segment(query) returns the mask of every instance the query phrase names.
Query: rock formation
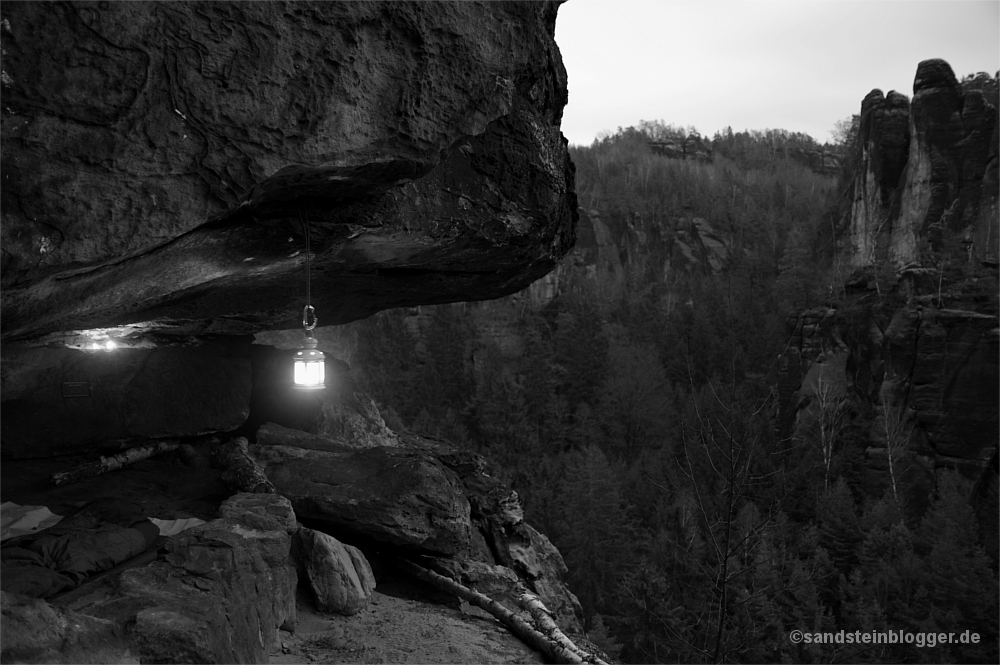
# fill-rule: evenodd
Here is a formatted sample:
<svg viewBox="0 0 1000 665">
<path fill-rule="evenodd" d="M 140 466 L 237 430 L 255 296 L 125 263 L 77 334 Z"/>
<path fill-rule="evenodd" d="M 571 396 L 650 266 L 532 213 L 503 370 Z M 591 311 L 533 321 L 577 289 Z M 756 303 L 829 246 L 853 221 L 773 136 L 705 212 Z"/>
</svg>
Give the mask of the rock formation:
<svg viewBox="0 0 1000 665">
<path fill-rule="evenodd" d="M 367 606 L 376 583 L 369 563 L 357 548 L 342 543 L 331 535 L 301 527 L 296 533 L 297 559 L 315 595 L 317 606 L 321 611 L 349 616 L 357 613 Z"/>
<path fill-rule="evenodd" d="M 315 306 L 325 325 L 355 320 L 390 306 L 498 297 L 522 288 L 551 269 L 573 244 L 576 209 L 571 164 L 559 127 L 567 80 L 553 37 L 557 3 L 152 3 L 87 4 L 13 3 L 3 7 L 3 321 L 3 341 L 115 326 L 180 333 L 244 333 L 298 325 L 304 292 L 305 260 L 312 249 Z"/>
<path fill-rule="evenodd" d="M 986 79 L 979 88 L 964 89 L 943 60 L 928 60 L 918 66 L 912 102 L 897 92 L 872 91 L 861 104 L 858 170 L 844 258 L 858 269 L 846 280 L 842 301 L 803 312 L 792 321 L 793 336 L 782 358 L 778 388 L 784 432 L 791 435 L 807 426 L 815 396 L 815 377 L 822 375 L 850 402 L 852 423 L 867 446 L 870 465 L 884 465 L 887 453 L 886 414 L 897 414 L 909 461 L 907 487 L 916 506 L 933 490 L 937 470 L 955 467 L 984 490 L 975 493 L 981 521 L 996 524 L 996 505 L 982 500 L 997 483 L 995 464 L 1000 418 L 997 280 L 997 91 L 995 79 Z"/>
<path fill-rule="evenodd" d="M 280 627 L 296 623 L 295 570 L 287 561 L 291 543 L 288 518 L 296 525 L 287 499 L 273 494 L 261 495 L 237 495 L 222 505 L 220 518 L 188 530 L 168 540 L 162 557 L 151 565 L 126 569 L 114 582 L 79 588 L 49 604 L 4 594 L 2 655 L 5 661 L 32 662 L 224 662 L 256 663 L 267 662 L 268 650 Z"/>
<path fill-rule="evenodd" d="M 683 138 L 671 138 L 660 140 L 649 141 L 648 144 L 653 153 L 674 159 L 691 160 L 706 162 L 711 162 L 713 158 L 713 153 L 709 142 L 695 132 Z"/>
<path fill-rule="evenodd" d="M 921 241 L 940 252 L 945 237 L 957 237 L 975 260 L 997 263 L 997 240 L 1000 235 L 997 213 L 997 101 L 995 91 L 963 88 L 947 63 L 941 60 L 929 60 L 919 63 L 914 84 L 912 101 L 894 90 L 885 95 L 874 89 L 862 103 L 860 123 L 860 166 L 854 180 L 854 202 L 850 223 L 850 248 L 846 257 L 854 267 L 889 260 L 897 267 L 921 261 Z"/>
<path fill-rule="evenodd" d="M 789 151 L 789 156 L 810 168 L 813 172 L 824 175 L 836 176 L 840 171 L 842 167 L 842 158 L 840 154 L 826 150 L 811 150 L 800 148 L 796 148 Z"/>
<path fill-rule="evenodd" d="M 469 503 L 459 482 L 442 464 L 431 456 L 412 450 L 388 447 L 351 449 L 331 440 L 266 424 L 258 433 L 258 444 L 251 449 L 279 493 L 290 499 L 299 517 L 321 523 L 326 531 L 348 531 L 399 547 L 415 549 L 441 554 L 468 556 L 472 541 Z"/>
<path fill-rule="evenodd" d="M 475 552 L 492 566 L 498 555 L 575 621 L 580 606 L 559 581 L 559 554 L 521 520 L 517 501 L 482 477 L 465 477 L 440 457 L 399 440 L 367 396 L 349 390 L 338 401 L 276 396 L 289 390 L 283 378 L 263 392 L 257 375 L 283 365 L 287 354 L 250 349 L 250 333 L 299 327 L 309 269 L 312 301 L 323 326 L 347 322 L 390 307 L 494 298 L 518 291 L 552 269 L 574 244 L 577 209 L 572 166 L 559 126 L 567 97 L 566 76 L 553 36 L 558 2 L 5 3 L 0 10 L 2 60 L 2 310 L 3 456 L 23 458 L 114 450 L 144 440 L 239 430 L 261 448 L 277 483 L 307 517 L 323 518 L 310 504 L 333 503 L 330 483 L 348 472 L 382 479 L 385 497 L 346 497 L 336 527 L 377 540 L 382 546 L 450 556 Z M 4 658 L 50 658 L 60 643 L 73 647 L 58 657 L 75 659 L 90 640 L 104 640 L 111 658 L 163 662 L 263 662 L 279 626 L 294 622 L 295 571 L 287 562 L 296 517 L 278 494 L 262 494 L 222 508 L 218 519 L 170 538 L 154 564 L 116 574 L 111 595 L 87 604 L 80 634 L 61 624 L 78 616 L 4 598 Z M 255 430 L 283 408 L 298 409 L 313 444 L 263 446 Z M 8 643 L 8 607 L 45 624 L 38 642 Z M 281 474 L 309 455 L 338 463 L 308 462 L 297 479 Z M 368 515 L 344 517 L 367 499 Z M 352 529 L 364 517 L 379 528 Z M 313 478 L 312 496 L 300 493 Z"/>
<path fill-rule="evenodd" d="M 461 565 L 465 562 L 504 566 L 518 576 L 527 587 L 539 595 L 563 624 L 576 630 L 582 613 L 578 601 L 563 582 L 567 571 L 561 555 L 545 536 L 525 523 L 518 496 L 488 472 L 485 462 L 479 455 L 413 435 L 400 436 L 399 446 L 351 447 L 333 439 L 266 423 L 257 433 L 258 444 L 251 449 L 280 494 L 289 498 L 299 518 L 327 533 L 336 533 L 363 542 L 392 547 L 408 554 L 435 557 Z"/>
<path fill-rule="evenodd" d="M 59 607 L 53 607 L 43 600 L 21 596 L 0 591 L 0 602 L 3 608 L 1 623 L 3 642 L 0 652 L 5 661 L 25 663 L 87 662 L 116 663 L 135 662 L 120 628 L 113 622 Z"/>
</svg>

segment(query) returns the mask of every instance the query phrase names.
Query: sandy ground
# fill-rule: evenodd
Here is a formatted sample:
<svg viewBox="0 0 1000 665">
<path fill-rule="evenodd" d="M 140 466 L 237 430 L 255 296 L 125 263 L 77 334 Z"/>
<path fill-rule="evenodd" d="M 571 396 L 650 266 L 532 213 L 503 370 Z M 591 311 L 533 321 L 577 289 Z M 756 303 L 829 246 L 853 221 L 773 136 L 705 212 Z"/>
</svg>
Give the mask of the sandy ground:
<svg viewBox="0 0 1000 665">
<path fill-rule="evenodd" d="M 307 588 L 298 588 L 298 620 L 295 633 L 280 631 L 269 658 L 274 663 L 544 663 L 544 658 L 522 643 L 490 615 L 418 581 L 399 577 L 384 566 L 376 566 L 377 588 L 368 608 L 351 617 L 319 613 Z M 55 514 L 66 515 L 97 497 L 112 496 L 140 503 L 147 516 L 163 519 L 194 517 L 209 520 L 216 516 L 219 504 L 231 494 L 220 479 L 220 472 L 205 465 L 193 468 L 182 463 L 173 453 L 138 462 L 128 468 L 62 486 L 53 486 L 49 479 L 52 472 L 65 470 L 77 463 L 94 459 L 96 455 L 28 460 L 5 460 L 1 466 L 0 499 L 26 505 L 47 505 Z M 87 596 L 100 593 L 99 582 L 71 593 Z M 197 447 L 207 461 L 209 445 Z"/>
<path fill-rule="evenodd" d="M 513 663 L 545 663 L 544 658 L 526 646 L 486 613 L 457 601 L 441 604 L 426 597 L 429 592 L 405 581 L 391 580 L 387 583 L 379 583 L 368 608 L 351 617 L 324 614 L 317 611 L 308 592 L 300 587 L 298 595 L 298 621 L 295 633 L 281 631 L 270 655 L 270 663 Z"/>
</svg>

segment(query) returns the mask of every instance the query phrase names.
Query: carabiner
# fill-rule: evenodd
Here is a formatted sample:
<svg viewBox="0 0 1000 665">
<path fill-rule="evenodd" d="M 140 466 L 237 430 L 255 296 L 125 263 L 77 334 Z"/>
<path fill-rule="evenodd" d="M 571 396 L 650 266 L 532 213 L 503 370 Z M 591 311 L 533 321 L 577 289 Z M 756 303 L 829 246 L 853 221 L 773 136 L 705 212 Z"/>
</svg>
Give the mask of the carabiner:
<svg viewBox="0 0 1000 665">
<path fill-rule="evenodd" d="M 303 326 L 306 331 L 311 331 L 316 327 L 318 320 L 315 314 L 315 308 L 311 305 L 306 305 L 303 310 Z M 311 325 L 309 321 L 311 315 L 312 320 Z"/>
</svg>

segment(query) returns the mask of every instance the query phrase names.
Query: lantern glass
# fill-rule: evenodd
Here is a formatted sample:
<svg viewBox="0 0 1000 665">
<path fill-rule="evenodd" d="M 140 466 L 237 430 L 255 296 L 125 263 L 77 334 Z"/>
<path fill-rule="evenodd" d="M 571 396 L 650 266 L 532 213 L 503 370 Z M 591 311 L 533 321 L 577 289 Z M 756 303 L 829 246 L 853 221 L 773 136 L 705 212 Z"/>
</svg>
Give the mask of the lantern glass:
<svg viewBox="0 0 1000 665">
<path fill-rule="evenodd" d="M 325 388 L 325 353 L 309 347 L 308 342 L 306 348 L 298 350 L 295 355 L 294 364 L 294 384 L 297 389 L 320 389 Z"/>
</svg>

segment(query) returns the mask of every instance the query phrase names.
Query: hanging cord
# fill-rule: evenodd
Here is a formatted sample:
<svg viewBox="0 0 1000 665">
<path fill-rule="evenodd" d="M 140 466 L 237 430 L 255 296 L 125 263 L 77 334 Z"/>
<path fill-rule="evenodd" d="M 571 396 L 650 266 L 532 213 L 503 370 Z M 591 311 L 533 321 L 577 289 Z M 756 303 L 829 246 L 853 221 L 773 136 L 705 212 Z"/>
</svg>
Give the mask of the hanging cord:
<svg viewBox="0 0 1000 665">
<path fill-rule="evenodd" d="M 311 331 L 316 327 L 318 320 L 315 314 L 315 310 L 311 303 L 311 241 L 310 226 L 307 219 L 300 212 L 300 218 L 304 227 L 304 233 L 306 241 L 306 304 L 303 310 L 303 326 L 306 332 L 307 337 L 311 337 Z"/>
</svg>

